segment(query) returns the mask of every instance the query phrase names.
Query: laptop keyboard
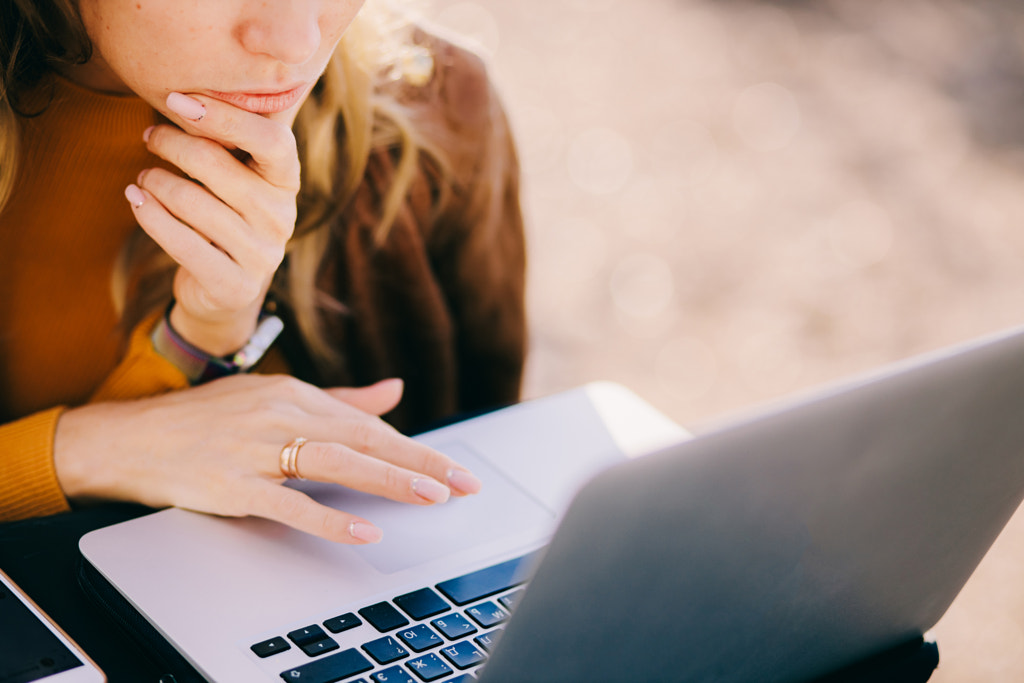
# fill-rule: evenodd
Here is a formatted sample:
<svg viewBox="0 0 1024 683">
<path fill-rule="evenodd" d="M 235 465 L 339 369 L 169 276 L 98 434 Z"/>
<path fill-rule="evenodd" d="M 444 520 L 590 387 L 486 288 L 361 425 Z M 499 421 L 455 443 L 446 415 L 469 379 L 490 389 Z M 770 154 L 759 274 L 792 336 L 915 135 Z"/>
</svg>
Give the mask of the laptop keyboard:
<svg viewBox="0 0 1024 683">
<path fill-rule="evenodd" d="M 340 680 L 358 683 L 421 683 L 444 679 L 448 683 L 472 682 L 500 637 L 503 623 L 508 619 L 520 596 L 537 552 L 529 554 L 373 604 L 262 641 L 251 646 L 251 651 L 264 660 L 297 647 L 310 658 L 309 662 L 283 670 L 279 675 L 284 681 L 304 683 L 333 683 Z M 361 646 L 342 649 L 335 637 L 363 626 L 367 636 Z"/>
</svg>

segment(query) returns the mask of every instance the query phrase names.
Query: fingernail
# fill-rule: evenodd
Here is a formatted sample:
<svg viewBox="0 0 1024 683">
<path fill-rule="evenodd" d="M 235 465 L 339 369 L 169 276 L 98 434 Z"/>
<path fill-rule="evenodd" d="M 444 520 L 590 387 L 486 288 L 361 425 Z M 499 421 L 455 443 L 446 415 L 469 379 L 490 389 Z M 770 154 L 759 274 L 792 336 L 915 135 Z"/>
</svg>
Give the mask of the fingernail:
<svg viewBox="0 0 1024 683">
<path fill-rule="evenodd" d="M 382 540 L 383 534 L 381 530 L 372 524 L 353 521 L 349 527 L 349 533 L 355 539 L 369 543 L 378 543 Z"/>
<path fill-rule="evenodd" d="M 400 378 L 390 378 L 382 380 L 377 384 L 381 385 L 396 386 L 400 388 L 404 389 L 404 381 Z"/>
<path fill-rule="evenodd" d="M 136 184 L 141 186 L 143 184 L 143 180 L 147 173 L 149 169 L 143 169 L 138 175 L 136 180 Z"/>
<path fill-rule="evenodd" d="M 155 128 L 155 126 L 150 126 L 144 130 L 143 134 L 143 138 L 144 142 L 148 143 L 150 136 L 152 132 Z"/>
<path fill-rule="evenodd" d="M 129 184 L 125 189 L 125 196 L 133 208 L 137 209 L 141 208 L 145 201 L 145 197 L 140 188 L 133 184 Z"/>
<path fill-rule="evenodd" d="M 454 469 L 448 471 L 447 479 L 449 486 L 465 494 L 474 494 L 479 492 L 482 487 L 482 482 L 474 475 L 464 470 Z"/>
<path fill-rule="evenodd" d="M 194 121 L 199 121 L 205 116 L 206 110 L 204 105 L 197 100 L 177 92 L 171 92 L 166 99 L 166 104 L 169 109 L 186 119 Z"/>
<path fill-rule="evenodd" d="M 433 503 L 442 503 L 448 500 L 450 496 L 450 490 L 440 483 L 432 479 L 424 477 L 417 477 L 412 480 L 412 488 L 415 493 L 422 498 Z"/>
</svg>

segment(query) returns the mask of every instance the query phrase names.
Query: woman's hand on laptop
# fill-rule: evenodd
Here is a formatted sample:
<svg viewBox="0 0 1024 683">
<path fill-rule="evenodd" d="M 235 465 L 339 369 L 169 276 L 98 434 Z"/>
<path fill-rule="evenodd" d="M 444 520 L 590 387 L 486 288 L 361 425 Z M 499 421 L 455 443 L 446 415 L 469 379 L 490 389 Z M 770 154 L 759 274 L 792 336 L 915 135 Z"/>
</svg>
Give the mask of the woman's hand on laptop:
<svg viewBox="0 0 1024 683">
<path fill-rule="evenodd" d="M 481 483 L 473 474 L 443 454 L 400 434 L 378 417 L 395 407 L 403 393 L 401 380 L 386 380 L 364 388 L 337 388 L 323 390 L 288 376 L 238 375 L 182 391 L 133 401 L 90 404 L 65 411 L 58 423 L 54 448 L 57 477 L 68 500 L 79 503 L 103 500 L 135 501 L 154 507 L 175 506 L 218 515 L 239 517 L 252 515 L 272 519 L 329 540 L 355 544 L 379 541 L 382 533 L 370 521 L 318 503 L 301 492 L 281 485 L 286 479 L 282 451 L 299 437 L 306 439 L 298 452 L 294 470 L 305 479 L 334 483 L 401 502 L 428 505 L 479 491 Z"/>
</svg>

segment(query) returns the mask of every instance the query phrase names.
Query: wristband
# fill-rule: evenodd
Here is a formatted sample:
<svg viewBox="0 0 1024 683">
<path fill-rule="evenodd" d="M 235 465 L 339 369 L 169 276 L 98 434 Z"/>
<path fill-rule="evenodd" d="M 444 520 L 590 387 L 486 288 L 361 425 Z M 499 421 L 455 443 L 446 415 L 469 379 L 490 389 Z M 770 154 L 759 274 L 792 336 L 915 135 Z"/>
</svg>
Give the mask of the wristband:
<svg viewBox="0 0 1024 683">
<path fill-rule="evenodd" d="M 182 338 L 171 326 L 169 317 L 173 301 L 154 329 L 151 338 L 155 351 L 169 361 L 183 373 L 192 385 L 197 385 L 223 377 L 248 371 L 260 360 L 285 327 L 280 318 L 271 314 L 261 314 L 256 330 L 245 345 L 236 353 L 221 357 L 213 356 L 197 348 Z"/>
</svg>

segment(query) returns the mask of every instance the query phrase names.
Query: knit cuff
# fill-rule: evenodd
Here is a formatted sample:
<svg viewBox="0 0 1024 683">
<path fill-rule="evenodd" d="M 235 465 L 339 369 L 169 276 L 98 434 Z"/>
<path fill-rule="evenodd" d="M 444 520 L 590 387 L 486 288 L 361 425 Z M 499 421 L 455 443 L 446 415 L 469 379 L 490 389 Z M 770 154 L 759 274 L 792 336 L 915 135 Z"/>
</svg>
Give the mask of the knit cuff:
<svg viewBox="0 0 1024 683">
<path fill-rule="evenodd" d="M 188 388 L 191 384 L 185 374 L 155 350 L 151 338 L 152 331 L 162 316 L 162 311 L 157 311 L 143 319 L 131 333 L 127 354 L 91 397 L 89 402 L 127 400 L 157 395 L 176 390 Z"/>
<path fill-rule="evenodd" d="M 55 470 L 53 451 L 56 425 L 65 408 L 58 407 L 0 426 L 0 451 L 5 455 L 0 460 L 0 520 L 12 520 L 49 515 L 70 510 L 69 505 L 60 487 Z"/>
</svg>

